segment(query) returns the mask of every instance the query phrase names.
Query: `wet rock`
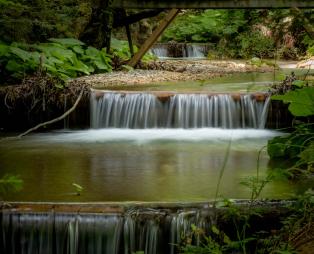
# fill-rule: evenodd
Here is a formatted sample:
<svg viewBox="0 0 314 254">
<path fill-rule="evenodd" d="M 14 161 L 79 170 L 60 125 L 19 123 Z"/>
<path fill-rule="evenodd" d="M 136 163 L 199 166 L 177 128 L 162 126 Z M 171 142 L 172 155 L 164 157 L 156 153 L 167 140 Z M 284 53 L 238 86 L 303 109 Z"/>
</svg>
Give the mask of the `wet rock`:
<svg viewBox="0 0 314 254">
<path fill-rule="evenodd" d="M 101 91 L 97 91 L 93 94 L 95 94 L 96 99 L 102 98 L 104 94 L 105 93 Z"/>
<path fill-rule="evenodd" d="M 170 97 L 171 97 L 174 95 L 170 93 L 159 93 L 157 94 L 156 95 L 156 96 L 160 101 L 164 103 L 165 102 L 169 101 Z"/>
<path fill-rule="evenodd" d="M 257 93 L 253 95 L 254 99 L 258 102 L 260 102 L 265 101 L 266 97 L 266 95 L 262 93 Z"/>
<path fill-rule="evenodd" d="M 240 101 L 241 99 L 241 94 L 233 94 L 231 95 L 234 101 Z"/>
</svg>

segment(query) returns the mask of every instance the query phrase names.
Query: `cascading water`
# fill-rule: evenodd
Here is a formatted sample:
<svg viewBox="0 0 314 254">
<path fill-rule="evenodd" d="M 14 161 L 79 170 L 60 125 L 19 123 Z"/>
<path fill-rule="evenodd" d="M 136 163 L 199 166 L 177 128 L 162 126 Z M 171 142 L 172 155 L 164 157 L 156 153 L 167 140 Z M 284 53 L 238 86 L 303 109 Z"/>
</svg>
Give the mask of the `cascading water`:
<svg viewBox="0 0 314 254">
<path fill-rule="evenodd" d="M 205 58 L 206 51 L 206 47 L 203 45 L 199 45 L 187 44 L 185 48 L 184 49 L 183 53 L 184 55 L 182 56 L 189 58 Z"/>
<path fill-rule="evenodd" d="M 155 55 L 159 58 L 191 58 L 206 58 L 206 56 L 209 50 L 210 46 L 209 44 L 199 44 L 179 43 L 160 43 L 156 44 L 152 47 L 150 52 Z"/>
<path fill-rule="evenodd" d="M 175 212 L 148 209 L 146 210 L 135 210 L 121 214 L 82 214 L 60 213 L 21 213 L 3 212 L 0 221 L 1 230 L 0 239 L 0 247 L 1 253 L 5 253 L 16 254 L 20 253 L 31 254 L 37 253 L 54 254 L 87 254 L 91 253 L 96 254 L 131 254 L 137 251 L 144 251 L 145 254 L 175 254 L 176 246 L 180 242 L 182 236 L 190 234 L 192 224 L 204 228 L 209 228 L 210 220 L 207 213 L 201 213 L 196 210 L 181 211 Z"/>
<path fill-rule="evenodd" d="M 155 47 L 151 49 L 151 53 L 158 57 L 159 58 L 167 58 L 168 56 L 168 52 L 167 47 Z"/>
<path fill-rule="evenodd" d="M 251 95 L 245 95 L 235 98 L 231 95 L 223 94 L 216 95 L 194 94 L 175 94 L 161 100 L 157 95 L 141 93 L 127 93 L 105 92 L 101 97 L 97 96 L 95 92 L 91 96 L 91 127 L 94 128 L 199 128 L 210 127 L 233 128 L 264 128 L 266 121 L 268 109 L 269 99 L 263 100 L 257 100 Z"/>
<path fill-rule="evenodd" d="M 2 210 L 0 214 L 0 253 L 16 254 L 21 253 L 31 254 L 36 253 L 51 253 L 81 254 L 86 253 L 131 254 L 141 250 L 146 254 L 177 254 L 177 246 L 180 242 L 182 236 L 191 235 L 192 225 L 207 230 L 211 227 L 212 216 L 207 209 L 196 209 L 157 209 L 132 209 L 122 213 L 100 214 L 80 213 L 61 213 L 53 212 L 47 213 L 17 212 L 13 210 Z M 157 94 L 110 92 L 94 91 L 91 96 L 91 127 L 96 128 L 201 128 L 209 127 L 234 128 L 264 128 L 266 121 L 269 99 L 263 95 L 259 98 L 252 95 L 235 95 L 219 94 L 215 95 L 199 94 L 173 94 L 162 96 Z M 103 163 L 103 153 L 100 157 L 100 163 L 96 160 L 95 165 Z M 158 164 L 155 171 L 158 171 L 162 165 Z M 96 157 L 89 160 L 90 164 L 94 162 Z M 200 243 L 196 238 L 196 244 Z"/>
</svg>

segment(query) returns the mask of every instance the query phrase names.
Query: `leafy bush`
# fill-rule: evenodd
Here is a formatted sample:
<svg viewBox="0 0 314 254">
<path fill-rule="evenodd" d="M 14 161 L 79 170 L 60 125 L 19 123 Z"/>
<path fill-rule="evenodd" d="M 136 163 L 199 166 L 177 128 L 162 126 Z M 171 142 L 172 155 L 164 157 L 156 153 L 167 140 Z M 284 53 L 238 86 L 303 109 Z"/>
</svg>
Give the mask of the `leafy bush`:
<svg viewBox="0 0 314 254">
<path fill-rule="evenodd" d="M 292 14 L 290 10 L 208 10 L 204 11 L 186 11 L 182 14 L 178 16 L 171 26 L 166 30 L 162 38 L 163 42 L 173 41 L 180 42 L 197 42 L 214 43 L 216 52 L 210 52 L 210 58 L 224 58 L 228 57 L 235 58 L 250 58 L 254 57 L 266 58 L 270 58 L 274 56 L 275 47 L 278 46 L 278 56 L 287 59 L 296 59 L 307 50 L 307 54 L 313 54 L 313 41 L 307 35 L 302 22 Z M 304 11 L 304 15 L 311 21 L 313 16 L 311 11 Z"/>
<path fill-rule="evenodd" d="M 131 54 L 129 48 L 128 42 L 123 40 L 120 40 L 113 38 L 111 40 L 111 48 L 112 54 L 121 59 L 125 61 L 131 58 Z M 133 49 L 135 53 L 138 49 L 134 44 Z"/>
<path fill-rule="evenodd" d="M 314 40 L 312 39 L 308 36 L 306 36 L 303 41 L 303 44 L 305 44 L 307 49 L 307 55 L 310 56 L 314 56 Z"/>
<path fill-rule="evenodd" d="M 113 63 L 114 67 L 120 67 L 121 64 L 123 68 L 128 69 L 132 67 L 127 67 L 127 65 L 122 65 L 125 63 L 132 57 L 130 51 L 128 42 L 123 40 L 120 40 L 113 38 L 111 40 L 111 52 L 113 56 Z M 147 61 L 154 60 L 158 57 L 150 53 L 146 53 L 142 59 L 143 62 Z M 134 53 L 135 53 L 139 50 L 138 49 L 134 44 L 133 49 Z"/>
<path fill-rule="evenodd" d="M 314 44 L 313 46 L 309 47 L 307 51 L 308 55 L 313 56 L 314 56 Z"/>
<path fill-rule="evenodd" d="M 172 26 L 165 31 L 162 40 L 165 41 L 169 41 L 173 40 L 179 42 L 208 42 L 216 44 L 216 57 L 221 57 L 225 56 L 235 58 L 247 58 L 258 57 L 262 58 L 267 57 L 273 57 L 273 53 L 275 48 L 275 44 L 273 39 L 264 35 L 259 31 L 252 31 L 252 20 L 257 23 L 260 15 L 259 11 L 255 11 L 247 12 L 243 10 L 207 10 L 203 12 L 187 12 L 186 14 L 179 16 Z"/>
<path fill-rule="evenodd" d="M 183 15 L 179 16 L 175 21 L 165 32 L 162 38 L 162 41 L 169 41 L 173 40 L 179 42 L 218 42 L 221 37 L 229 36 L 233 36 L 238 33 L 241 28 L 248 22 L 245 18 L 245 12 L 240 10 L 207 10 L 203 12 L 187 12 Z"/>
<path fill-rule="evenodd" d="M 251 32 L 246 32 L 239 35 L 236 39 L 238 41 L 239 49 L 239 56 L 246 59 L 254 57 L 264 58 L 266 57 L 270 58 L 274 56 L 275 48 L 275 44 L 273 40 L 269 37 L 267 37 L 263 35 L 258 31 L 249 31 Z"/>
<path fill-rule="evenodd" d="M 59 0 L 55 1 L 14 0 L 0 0 L 0 27 L 0 38 L 6 42 L 18 41 L 36 43 L 34 42 L 45 41 L 49 38 L 54 37 L 78 37 L 83 31 L 86 26 L 90 21 L 90 19 L 93 8 L 97 8 L 92 1 Z"/>
<path fill-rule="evenodd" d="M 5 77 L 9 76 L 18 79 L 22 79 L 25 75 L 33 73 L 40 68 L 47 72 L 50 75 L 66 80 L 70 78 L 74 78 L 83 74 L 88 75 L 92 73 L 108 72 L 111 71 L 111 60 L 109 55 L 103 49 L 99 50 L 93 47 L 87 46 L 82 42 L 78 40 L 70 38 L 59 39 L 51 38 L 48 43 L 32 44 L 12 43 L 11 46 L 0 42 L 0 64 L 1 76 Z"/>
<path fill-rule="evenodd" d="M 272 96 L 272 99 L 281 100 L 285 103 L 289 103 L 289 110 L 295 117 L 308 117 L 309 122 L 296 124 L 294 131 L 288 135 L 273 138 L 273 139 L 268 142 L 268 153 L 273 160 L 277 158 L 285 160 L 288 164 L 286 169 L 290 172 L 292 177 L 298 176 L 299 173 L 305 170 L 308 172 L 313 172 L 314 168 L 314 124 L 310 121 L 314 114 L 314 87 L 303 87 L 303 88 L 290 91 L 283 95 L 278 95 Z"/>
</svg>

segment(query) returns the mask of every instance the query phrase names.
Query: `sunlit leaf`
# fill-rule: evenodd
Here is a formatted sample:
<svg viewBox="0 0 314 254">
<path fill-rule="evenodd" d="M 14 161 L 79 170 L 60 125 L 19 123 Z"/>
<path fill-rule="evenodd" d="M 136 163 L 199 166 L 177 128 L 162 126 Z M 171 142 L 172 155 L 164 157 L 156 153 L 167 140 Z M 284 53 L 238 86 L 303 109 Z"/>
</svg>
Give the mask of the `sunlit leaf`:
<svg viewBox="0 0 314 254">
<path fill-rule="evenodd" d="M 295 116 L 309 116 L 314 115 L 314 87 L 303 87 L 305 88 L 294 90 L 295 91 L 290 91 L 283 95 L 275 95 L 271 97 L 274 100 L 281 100 L 285 103 L 290 103 L 288 110 Z"/>
<path fill-rule="evenodd" d="M 292 82 L 292 85 L 296 87 L 301 88 L 305 86 L 306 84 L 306 82 L 301 80 L 294 80 L 296 81 Z"/>
</svg>

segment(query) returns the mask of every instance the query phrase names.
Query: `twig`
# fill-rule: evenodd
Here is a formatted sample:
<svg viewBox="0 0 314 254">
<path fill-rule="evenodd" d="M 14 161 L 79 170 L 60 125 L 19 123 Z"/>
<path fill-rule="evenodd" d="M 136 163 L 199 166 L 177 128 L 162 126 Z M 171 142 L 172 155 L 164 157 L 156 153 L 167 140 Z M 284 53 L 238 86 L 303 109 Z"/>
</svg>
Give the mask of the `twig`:
<svg viewBox="0 0 314 254">
<path fill-rule="evenodd" d="M 51 124 L 59 121 L 62 120 L 67 116 L 74 111 L 82 97 L 84 90 L 84 88 L 83 87 L 77 99 L 72 107 L 62 115 L 56 118 L 39 124 L 34 127 L 33 127 L 17 136 L 17 138 L 20 138 L 35 130 L 36 130 L 41 127 L 46 125 L 50 125 Z"/>
<path fill-rule="evenodd" d="M 51 120 L 41 123 L 31 128 L 15 137 L 10 137 L 2 139 L 3 140 L 14 139 L 18 139 L 28 134 L 33 131 L 37 130 L 38 129 L 41 127 L 52 124 L 64 119 L 66 117 L 75 110 L 83 95 L 85 87 L 82 87 L 82 89 L 77 99 L 74 104 L 70 109 L 60 116 Z"/>
</svg>

